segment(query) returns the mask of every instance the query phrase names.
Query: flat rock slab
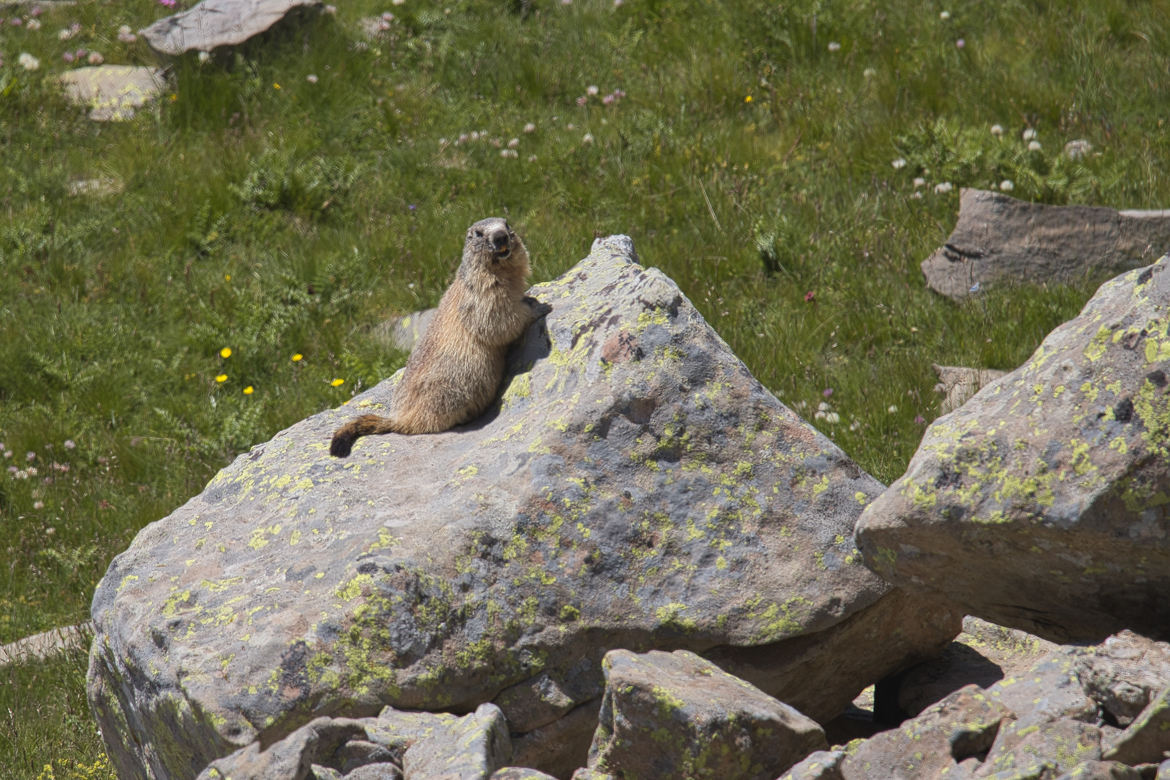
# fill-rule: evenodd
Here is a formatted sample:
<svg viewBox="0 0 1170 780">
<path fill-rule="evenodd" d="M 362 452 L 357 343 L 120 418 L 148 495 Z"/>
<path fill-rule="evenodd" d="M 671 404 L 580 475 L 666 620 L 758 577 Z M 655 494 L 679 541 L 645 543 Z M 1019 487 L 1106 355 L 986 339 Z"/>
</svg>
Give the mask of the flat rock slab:
<svg viewBox="0 0 1170 780">
<path fill-rule="evenodd" d="M 1170 210 L 1144 211 L 1119 211 L 1105 207 L 1048 205 L 1025 202 L 997 192 L 966 188 L 960 192 L 960 209 L 956 227 L 943 247 L 935 251 L 921 266 L 930 289 L 957 300 L 996 285 L 1026 283 L 1073 282 L 1091 273 L 1117 273 L 1148 264 L 1170 250 Z"/>
<path fill-rule="evenodd" d="M 937 650 L 959 632 L 959 617 L 892 589 L 863 565 L 850 533 L 862 508 L 883 487 L 763 388 L 665 274 L 635 264 L 632 241 L 621 236 L 597 241 L 590 256 L 557 280 L 530 290 L 552 310 L 513 347 L 499 405 L 468 425 L 435 435 L 364 437 L 346 459 L 328 456 L 332 431 L 357 414 L 386 410 L 401 373 L 338 408 L 310 417 L 241 456 L 186 505 L 145 529 L 113 563 L 95 593 L 89 695 L 119 777 L 183 777 L 255 740 L 276 741 L 319 715 L 368 717 L 382 708 L 467 711 L 496 698 L 508 719 L 529 726 L 582 711 L 602 694 L 601 660 L 607 650 L 757 648 L 783 660 L 788 646 L 832 675 L 789 677 L 769 695 L 813 701 L 835 715 L 869 682 L 907 663 L 907 655 Z"/>
<path fill-rule="evenodd" d="M 194 51 L 210 52 L 218 48 L 238 45 L 268 30 L 296 9 L 322 6 L 321 0 L 204 0 L 188 10 L 159 20 L 139 33 L 151 48 L 162 55 L 175 56 Z"/>
<path fill-rule="evenodd" d="M 904 475 L 864 511 L 855 532 L 868 565 L 894 583 L 941 592 L 974 615 L 1055 641 L 1094 641 L 1127 627 L 1156 639 L 1170 637 L 1170 398 L 1170 262 L 1165 257 L 1153 265 L 1127 273 L 1103 285 L 1077 317 L 1052 331 L 1023 367 L 985 387 L 962 407 L 932 423 Z"/>
<path fill-rule="evenodd" d="M 88 621 L 82 624 L 52 629 L 0 646 L 0 669 L 10 665 L 42 661 L 69 652 L 74 652 L 86 648 L 92 639 L 93 631 L 92 623 Z"/>
<path fill-rule="evenodd" d="M 67 97 L 73 102 L 89 108 L 89 118 L 95 121 L 123 121 L 132 118 L 136 110 L 147 104 L 161 93 L 165 82 L 162 70 L 154 67 L 119 65 L 101 65 L 82 67 L 67 71 L 60 76 Z"/>
</svg>

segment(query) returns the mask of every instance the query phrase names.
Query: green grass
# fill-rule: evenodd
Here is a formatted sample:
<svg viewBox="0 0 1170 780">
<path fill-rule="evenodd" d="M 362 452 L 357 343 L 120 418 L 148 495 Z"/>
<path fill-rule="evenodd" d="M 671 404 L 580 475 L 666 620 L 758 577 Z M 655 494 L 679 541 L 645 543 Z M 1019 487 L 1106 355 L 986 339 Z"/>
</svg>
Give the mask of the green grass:
<svg viewBox="0 0 1170 780">
<path fill-rule="evenodd" d="M 408 0 L 398 7 L 360 0 L 209 61 L 179 60 L 164 98 L 126 124 L 95 125 L 64 101 L 53 81 L 66 51 L 99 50 L 110 63 L 150 63 L 144 44 L 117 41 L 118 25 L 140 28 L 168 12 L 148 0 L 83 0 L 42 13 L 39 28 L 0 27 L 0 504 L 0 642 L 86 617 L 93 586 L 137 531 L 197 493 L 214 472 L 251 445 L 387 376 L 405 360 L 370 334 L 379 321 L 435 303 L 453 270 L 466 224 L 501 213 L 520 228 L 533 255 L 536 281 L 553 278 L 584 256 L 595 233 L 628 232 L 645 262 L 670 274 L 761 381 L 808 418 L 825 401 L 841 422 L 817 424 L 866 469 L 887 483 L 901 474 L 937 404 L 931 362 L 1013 369 L 1104 280 L 993 293 L 959 306 L 926 291 L 918 265 L 953 227 L 960 186 L 989 187 L 1007 178 L 1020 198 L 1153 209 L 1170 203 L 1170 137 L 1165 127 L 1170 6 L 1166 2 L 964 3 L 626 1 L 514 2 Z M 0 765 L 32 778 L 53 760 L 61 777 L 101 768 L 97 738 L 83 711 L 83 658 L 6 670 L 0 709 L 17 728 L 0 730 Z M 386 36 L 366 43 L 357 20 L 390 9 L 396 16 Z M 116 183 L 116 195 L 69 195 L 69 181 L 103 177 Z M 1064 142 L 1089 139 L 1098 153 L 1074 164 L 1059 155 Z M 1043 147 L 1029 152 L 1020 134 L 1030 127 Z M 20 51 L 40 58 L 39 70 L 21 68 Z M 74 21 L 81 30 L 67 42 L 57 36 Z"/>
</svg>

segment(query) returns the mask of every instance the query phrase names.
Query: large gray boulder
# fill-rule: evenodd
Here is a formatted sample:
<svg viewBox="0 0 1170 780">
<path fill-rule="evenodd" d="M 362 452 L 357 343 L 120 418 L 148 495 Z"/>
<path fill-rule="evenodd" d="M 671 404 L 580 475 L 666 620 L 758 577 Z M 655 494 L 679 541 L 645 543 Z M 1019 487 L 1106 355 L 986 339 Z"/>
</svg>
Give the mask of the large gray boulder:
<svg viewBox="0 0 1170 780">
<path fill-rule="evenodd" d="M 221 47 L 236 46 L 269 29 L 297 10 L 322 6 L 321 0 L 203 0 L 190 9 L 158 20 L 140 32 L 144 40 L 157 53 L 171 57 L 194 51 L 210 52 Z"/>
<path fill-rule="evenodd" d="M 1096 640 L 1126 627 L 1158 639 L 1170 636 L 1170 454 L 1170 262 L 1165 257 L 1153 265 L 1127 273 L 1103 285 L 1076 318 L 1052 331 L 1024 366 L 985 387 L 958 410 L 938 419 L 927 431 L 905 474 L 864 510 L 855 533 L 867 563 L 890 581 L 943 593 L 979 617 L 1057 641 Z"/>
<path fill-rule="evenodd" d="M 114 562 L 95 592 L 89 695 L 113 762 L 122 778 L 195 776 L 209 762 L 258 740 L 270 745 L 319 716 L 371 717 L 384 707 L 465 713 L 493 700 L 508 718 L 518 766 L 582 766 L 602 690 L 601 658 L 611 648 L 715 651 L 764 675 L 755 685 L 817 719 L 835 716 L 868 683 L 944 646 L 960 630 L 959 612 L 890 587 L 862 565 L 850 533 L 861 509 L 883 486 L 763 389 L 665 274 L 636 265 L 630 239 L 612 236 L 561 278 L 530 291 L 552 310 L 512 350 L 500 404 L 470 424 L 438 435 L 365 437 L 346 460 L 328 456 L 330 434 L 353 415 L 386 408 L 400 375 L 259 445 L 219 473 L 199 496 L 144 530 Z M 791 659 L 798 674 L 764 674 Z"/>
<path fill-rule="evenodd" d="M 1107 207 L 1046 205 L 1022 201 L 1000 193 L 975 189 L 963 189 L 960 194 L 960 209 L 956 226 L 944 245 L 920 265 L 930 288 L 957 301 L 990 286 L 1021 283 L 1074 282 L 1093 272 L 1118 273 L 1141 266 L 1170 251 L 1170 210 L 1141 211 L 1135 210 L 1118 211 Z"/>
</svg>

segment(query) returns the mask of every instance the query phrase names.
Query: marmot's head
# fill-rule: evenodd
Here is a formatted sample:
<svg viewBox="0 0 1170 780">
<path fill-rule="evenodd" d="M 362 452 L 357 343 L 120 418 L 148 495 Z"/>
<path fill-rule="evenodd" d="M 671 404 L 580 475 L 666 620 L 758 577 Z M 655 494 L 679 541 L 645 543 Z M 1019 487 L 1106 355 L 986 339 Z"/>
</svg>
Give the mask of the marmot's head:
<svg viewBox="0 0 1170 780">
<path fill-rule="evenodd" d="M 512 273 L 519 272 L 525 276 L 528 271 L 528 255 L 524 244 L 503 218 L 492 217 L 475 222 L 467 231 L 463 255 L 463 262 L 492 273 Z"/>
</svg>

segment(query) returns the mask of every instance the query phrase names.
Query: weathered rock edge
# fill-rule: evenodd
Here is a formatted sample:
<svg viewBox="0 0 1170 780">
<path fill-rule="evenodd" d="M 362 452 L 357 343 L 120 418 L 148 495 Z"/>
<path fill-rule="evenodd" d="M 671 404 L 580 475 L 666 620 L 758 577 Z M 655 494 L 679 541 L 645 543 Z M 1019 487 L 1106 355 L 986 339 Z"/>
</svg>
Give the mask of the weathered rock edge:
<svg viewBox="0 0 1170 780">
<path fill-rule="evenodd" d="M 1103 285 L 1078 315 L 1049 334 L 1024 366 L 983 388 L 961 408 L 931 424 L 904 475 L 864 510 L 855 532 L 867 564 L 892 582 L 939 591 L 978 617 L 1057 641 L 1096 641 L 1126 627 L 1160 640 L 1170 638 L 1170 427 L 1170 261 L 1164 257 L 1155 264 L 1129 272 Z"/>
<path fill-rule="evenodd" d="M 257 35 L 266 31 L 298 9 L 315 8 L 322 6 L 322 0 L 204 0 L 188 10 L 160 19 L 139 32 L 150 47 L 159 54 L 172 57 L 195 51 L 209 52 L 222 47 L 238 45 Z"/>
<path fill-rule="evenodd" d="M 528 715 L 508 702 L 540 702 L 545 712 L 529 728 L 581 710 L 601 694 L 600 658 L 612 648 L 717 650 L 735 659 L 734 649 L 767 648 L 771 658 L 795 657 L 833 670 L 832 679 L 774 676 L 759 656 L 737 659 L 777 684 L 758 686 L 816 718 L 838 713 L 867 682 L 947 643 L 958 632 L 960 616 L 893 590 L 862 565 L 850 534 L 861 507 L 883 487 L 762 388 L 667 277 L 636 265 L 630 239 L 612 236 L 561 278 L 531 291 L 553 310 L 513 348 L 500 405 L 469 425 L 436 435 L 366 437 L 347 460 L 328 457 L 328 441 L 335 427 L 361 411 L 386 407 L 398 376 L 336 408 L 308 418 L 241 456 L 174 514 L 147 527 L 113 563 L 94 594 L 89 696 L 119 777 L 192 777 L 210 762 L 256 740 L 268 745 L 319 716 L 371 717 L 384 707 L 466 712 L 496 697 L 511 723 Z M 891 613 L 914 617 L 897 640 L 858 645 L 856 638 L 888 633 Z"/>
<path fill-rule="evenodd" d="M 1107 207 L 1046 205 L 1022 201 L 997 192 L 965 188 L 960 193 L 960 209 L 956 226 L 944 245 L 920 264 L 930 289 L 958 301 L 972 294 L 972 289 L 986 289 L 991 285 L 1026 282 L 1074 282 L 1091 272 L 1118 273 L 1145 265 L 1170 250 L 1170 211 L 1118 211 Z"/>
</svg>

